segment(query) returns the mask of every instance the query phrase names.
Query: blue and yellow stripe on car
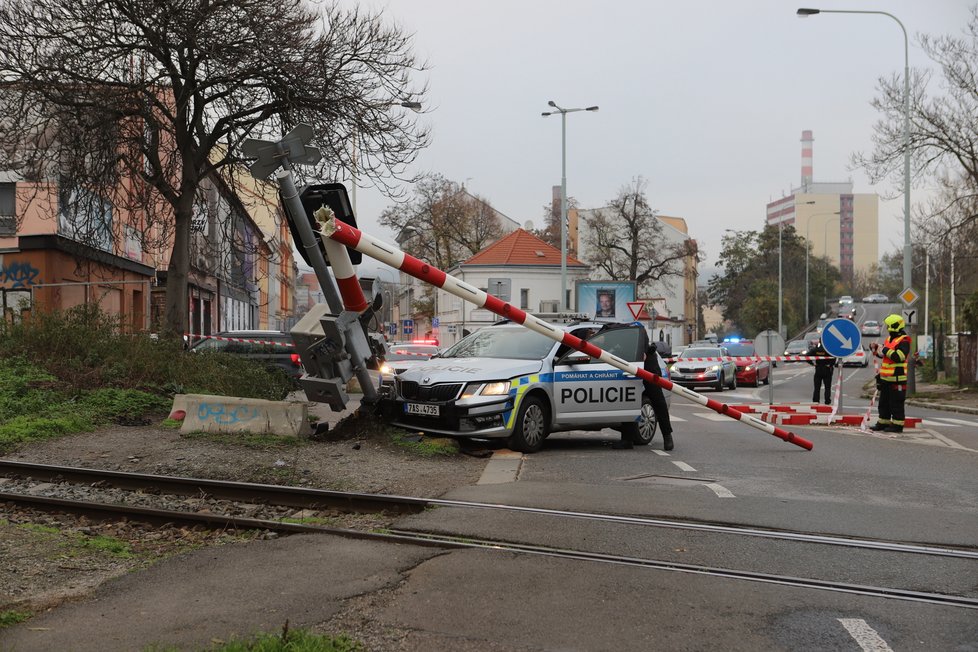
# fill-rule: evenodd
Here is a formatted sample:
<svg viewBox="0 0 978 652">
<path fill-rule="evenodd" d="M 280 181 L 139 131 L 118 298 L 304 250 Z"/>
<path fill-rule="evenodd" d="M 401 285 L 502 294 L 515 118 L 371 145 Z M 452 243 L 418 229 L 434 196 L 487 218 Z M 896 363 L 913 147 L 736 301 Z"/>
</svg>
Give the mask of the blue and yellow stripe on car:
<svg viewBox="0 0 978 652">
<path fill-rule="evenodd" d="M 512 408 L 504 412 L 503 417 L 504 424 L 507 429 L 512 429 L 515 422 L 515 415 L 518 413 L 520 402 L 528 389 L 532 386 L 539 383 L 548 376 L 552 376 L 552 374 L 533 374 L 515 378 L 510 381 L 510 387 L 509 394 L 511 401 Z"/>
</svg>

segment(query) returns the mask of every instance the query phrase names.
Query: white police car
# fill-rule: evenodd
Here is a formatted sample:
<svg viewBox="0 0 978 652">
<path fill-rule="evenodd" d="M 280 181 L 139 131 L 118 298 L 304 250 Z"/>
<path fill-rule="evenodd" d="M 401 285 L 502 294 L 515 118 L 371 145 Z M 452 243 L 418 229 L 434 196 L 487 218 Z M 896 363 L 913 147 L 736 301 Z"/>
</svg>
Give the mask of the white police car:
<svg viewBox="0 0 978 652">
<path fill-rule="evenodd" d="M 502 322 L 473 333 L 428 362 L 412 367 L 396 375 L 392 390 L 381 401 L 381 409 L 392 424 L 415 431 L 459 437 L 488 438 L 507 438 L 510 448 L 524 452 L 537 452 L 550 432 L 565 430 L 593 430 L 609 427 L 620 430 L 636 444 L 645 445 L 653 439 L 657 425 L 649 399 L 643 395 L 643 382 L 639 379 L 515 323 Z M 575 321 L 556 326 L 641 367 L 646 336 L 640 324 L 617 324 Z M 667 367 L 659 356 L 659 367 L 668 378 Z"/>
</svg>

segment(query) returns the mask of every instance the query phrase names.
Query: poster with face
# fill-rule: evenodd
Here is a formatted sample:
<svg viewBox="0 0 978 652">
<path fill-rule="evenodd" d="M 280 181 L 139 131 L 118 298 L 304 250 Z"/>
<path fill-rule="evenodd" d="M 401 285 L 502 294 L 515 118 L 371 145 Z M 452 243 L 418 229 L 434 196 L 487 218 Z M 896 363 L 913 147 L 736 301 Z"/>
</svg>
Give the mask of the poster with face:
<svg viewBox="0 0 978 652">
<path fill-rule="evenodd" d="M 629 301 L 634 301 L 635 291 L 634 281 L 579 281 L 577 284 L 576 311 L 591 314 L 597 319 L 603 319 L 623 321 L 631 321 L 632 317 L 627 305 Z"/>
</svg>

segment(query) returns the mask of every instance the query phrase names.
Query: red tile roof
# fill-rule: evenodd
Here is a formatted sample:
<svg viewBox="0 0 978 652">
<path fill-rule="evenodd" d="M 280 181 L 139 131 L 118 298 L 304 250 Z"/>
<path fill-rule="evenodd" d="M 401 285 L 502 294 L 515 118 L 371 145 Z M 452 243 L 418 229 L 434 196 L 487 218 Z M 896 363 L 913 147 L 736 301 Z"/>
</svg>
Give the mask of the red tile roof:
<svg viewBox="0 0 978 652">
<path fill-rule="evenodd" d="M 522 229 L 517 229 L 462 263 L 464 265 L 552 265 L 559 266 L 561 262 L 561 254 L 560 250 L 548 244 L 541 239 Z M 587 266 L 583 263 L 568 253 L 567 266 Z"/>
</svg>

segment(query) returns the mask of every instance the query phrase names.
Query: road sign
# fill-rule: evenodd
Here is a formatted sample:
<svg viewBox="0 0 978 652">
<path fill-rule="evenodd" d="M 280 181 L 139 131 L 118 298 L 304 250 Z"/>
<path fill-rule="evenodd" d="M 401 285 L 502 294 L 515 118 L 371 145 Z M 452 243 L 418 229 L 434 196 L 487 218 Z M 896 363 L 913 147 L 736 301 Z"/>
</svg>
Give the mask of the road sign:
<svg viewBox="0 0 978 652">
<path fill-rule="evenodd" d="M 413 334 L 413 326 L 414 324 L 413 319 L 403 319 L 402 322 L 402 332 L 406 335 Z"/>
<path fill-rule="evenodd" d="M 440 319 L 437 317 L 433 317 L 432 322 L 432 328 L 438 328 L 440 324 Z"/>
<path fill-rule="evenodd" d="M 396 322 L 392 322 L 388 324 L 388 331 L 390 335 L 396 335 L 397 333 L 397 324 Z"/>
<path fill-rule="evenodd" d="M 774 330 L 765 330 L 758 333 L 754 339 L 754 345 L 756 354 L 761 356 L 782 355 L 785 349 L 785 342 L 782 336 Z"/>
<path fill-rule="evenodd" d="M 917 309 L 903 309 L 902 313 L 905 319 L 905 321 L 908 326 L 914 324 L 914 317 Z"/>
<path fill-rule="evenodd" d="M 913 288 L 909 287 L 900 293 L 899 297 L 903 302 L 906 307 L 912 306 L 919 298 L 918 294 Z"/>
<path fill-rule="evenodd" d="M 822 344 L 827 352 L 834 357 L 841 358 L 849 356 L 861 347 L 861 333 L 856 323 L 848 319 L 838 319 L 830 320 L 824 327 L 821 333 Z"/>
<path fill-rule="evenodd" d="M 645 301 L 633 301 L 631 302 L 627 302 L 627 306 L 635 319 L 639 319 L 641 314 L 645 308 Z"/>
</svg>

